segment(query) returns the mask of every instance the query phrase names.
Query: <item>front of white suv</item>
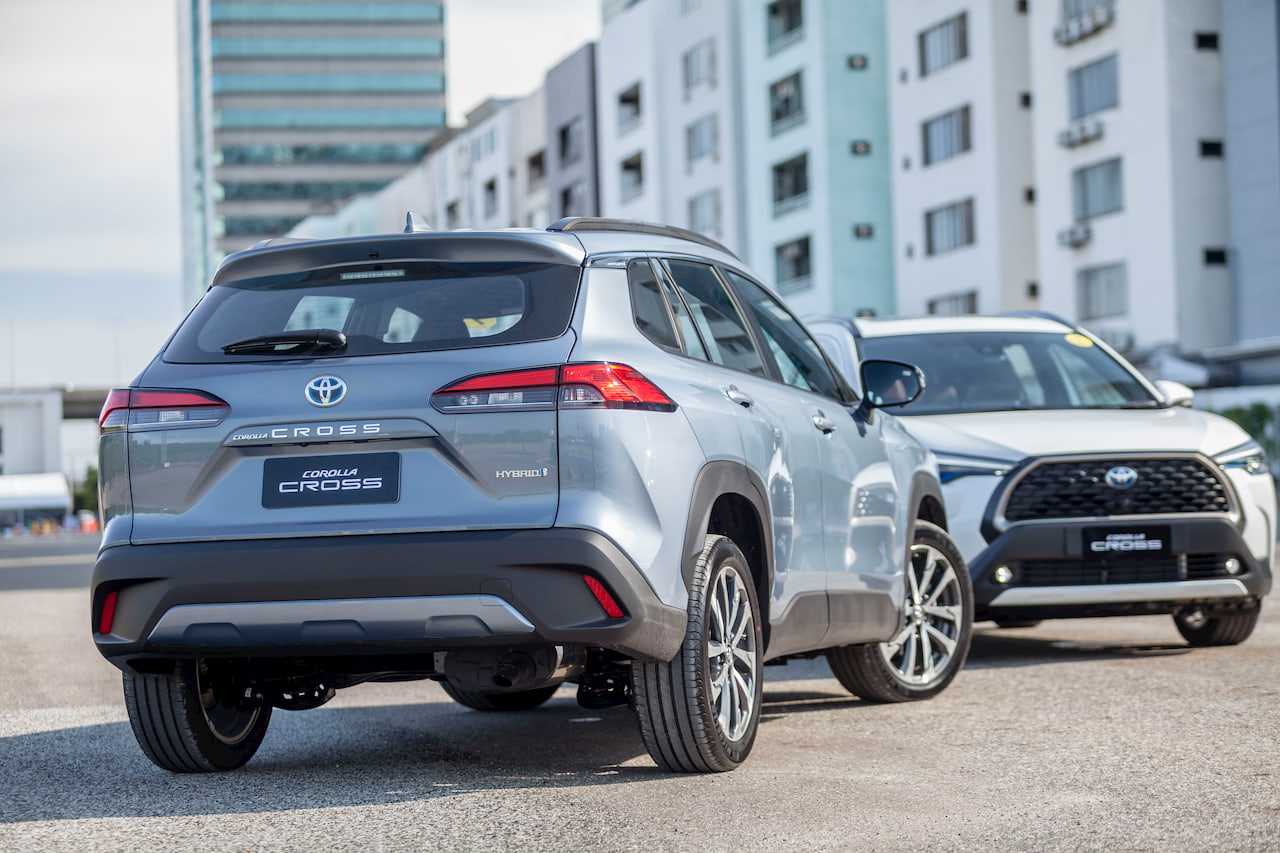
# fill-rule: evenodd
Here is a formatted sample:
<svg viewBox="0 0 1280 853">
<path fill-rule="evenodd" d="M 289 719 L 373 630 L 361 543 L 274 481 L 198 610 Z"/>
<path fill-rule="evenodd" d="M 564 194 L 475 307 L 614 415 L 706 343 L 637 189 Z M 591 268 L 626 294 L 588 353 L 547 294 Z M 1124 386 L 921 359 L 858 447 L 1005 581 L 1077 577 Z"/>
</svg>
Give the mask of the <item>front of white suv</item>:
<svg viewBox="0 0 1280 853">
<path fill-rule="evenodd" d="M 1276 491 L 1261 447 L 1227 418 L 1190 408 L 1191 391 L 1175 383 L 1150 383 L 1103 342 L 1066 322 L 1045 315 L 878 320 L 839 318 L 810 321 L 809 326 L 847 376 L 863 358 L 892 358 L 921 366 L 929 384 L 923 396 L 900 415 L 911 433 L 937 453 L 953 536 L 969 564 L 975 589 L 976 617 L 1009 626 L 1031 624 L 1039 619 L 1171 613 L 1180 632 L 1192 645 L 1227 645 L 1245 641 L 1257 622 L 1262 598 L 1270 591 L 1276 535 Z"/>
</svg>

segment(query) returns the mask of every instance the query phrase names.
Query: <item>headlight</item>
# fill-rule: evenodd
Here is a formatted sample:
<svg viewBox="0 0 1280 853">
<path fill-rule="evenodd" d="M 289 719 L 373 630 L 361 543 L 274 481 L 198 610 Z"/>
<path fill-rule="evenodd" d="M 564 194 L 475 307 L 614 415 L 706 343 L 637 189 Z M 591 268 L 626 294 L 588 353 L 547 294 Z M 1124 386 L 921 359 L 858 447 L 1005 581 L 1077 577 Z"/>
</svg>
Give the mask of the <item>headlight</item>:
<svg viewBox="0 0 1280 853">
<path fill-rule="evenodd" d="M 978 457 L 972 457 L 955 454 L 936 454 L 938 465 L 940 482 L 945 484 L 963 477 L 979 475 L 1002 477 L 1012 468 L 1012 463 L 1002 460 Z"/>
<path fill-rule="evenodd" d="M 1251 474 L 1263 473 L 1267 471 L 1267 460 L 1266 453 L 1256 440 L 1252 440 L 1244 444 L 1219 454 L 1213 458 L 1223 469 L 1240 468 Z"/>
</svg>

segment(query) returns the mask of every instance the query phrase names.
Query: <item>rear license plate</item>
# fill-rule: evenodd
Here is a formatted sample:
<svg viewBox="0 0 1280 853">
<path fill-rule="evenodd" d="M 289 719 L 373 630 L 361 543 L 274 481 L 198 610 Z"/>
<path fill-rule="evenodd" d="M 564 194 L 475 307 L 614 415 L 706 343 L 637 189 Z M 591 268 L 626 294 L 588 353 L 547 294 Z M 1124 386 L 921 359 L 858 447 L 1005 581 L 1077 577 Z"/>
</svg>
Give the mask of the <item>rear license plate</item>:
<svg viewBox="0 0 1280 853">
<path fill-rule="evenodd" d="M 262 492 L 262 507 L 271 508 L 383 503 L 396 503 L 399 497 L 400 454 L 393 452 L 265 459 Z"/>
<path fill-rule="evenodd" d="M 1123 527 L 1083 527 L 1083 552 L 1085 560 L 1096 561 L 1122 557 L 1133 559 L 1168 559 L 1172 557 L 1169 526 L 1129 526 Z"/>
</svg>

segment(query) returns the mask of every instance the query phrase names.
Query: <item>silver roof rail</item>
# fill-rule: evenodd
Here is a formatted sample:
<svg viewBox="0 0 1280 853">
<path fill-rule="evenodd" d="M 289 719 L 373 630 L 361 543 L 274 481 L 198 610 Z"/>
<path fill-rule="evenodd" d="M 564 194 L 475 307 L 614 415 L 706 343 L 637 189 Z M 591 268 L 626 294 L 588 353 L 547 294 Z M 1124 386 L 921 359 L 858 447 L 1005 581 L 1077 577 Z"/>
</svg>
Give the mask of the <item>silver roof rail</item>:
<svg viewBox="0 0 1280 853">
<path fill-rule="evenodd" d="M 545 230 L 552 232 L 624 232 L 648 234 L 662 236 L 694 242 L 708 247 L 740 260 L 736 254 L 714 239 L 688 229 L 656 223 L 608 218 L 582 217 L 566 217 L 550 224 Z"/>
</svg>

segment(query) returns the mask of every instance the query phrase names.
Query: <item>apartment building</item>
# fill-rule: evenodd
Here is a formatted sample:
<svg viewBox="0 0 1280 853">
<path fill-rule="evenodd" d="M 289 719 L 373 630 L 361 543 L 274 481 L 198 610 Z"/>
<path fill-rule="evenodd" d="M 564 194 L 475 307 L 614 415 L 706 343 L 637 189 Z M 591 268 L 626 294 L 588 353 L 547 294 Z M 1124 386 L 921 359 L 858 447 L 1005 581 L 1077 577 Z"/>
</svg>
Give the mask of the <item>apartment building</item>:
<svg viewBox="0 0 1280 853">
<path fill-rule="evenodd" d="M 179 4 L 180 101 L 186 294 L 193 300 L 203 291 L 213 267 L 223 255 L 285 232 L 311 214 L 332 214 L 353 196 L 376 191 L 415 166 L 422 158 L 427 140 L 445 124 L 443 3 L 420 0 L 378 0 L 374 2 L 308 2 L 304 0 L 184 0 Z"/>
<path fill-rule="evenodd" d="M 1032 159 L 1032 114 L 1038 107 L 1030 76 L 1027 3 L 1010 0 L 916 0 L 888 3 L 889 96 L 893 143 L 891 160 L 899 313 L 907 315 L 989 312 L 1038 307 L 1043 287 L 1038 281 L 1036 213 L 1041 205 Z M 1041 0 L 1046 9 L 1058 4 Z"/>
<path fill-rule="evenodd" d="M 1031 88 L 1036 97 L 1033 124 L 1041 307 L 1079 321 L 1121 349 L 1143 359 L 1158 350 L 1193 353 L 1231 341 L 1233 318 L 1228 219 L 1221 3 L 1211 0 L 1166 3 L 1161 0 L 1071 0 L 1063 3 L 1033 3 L 1029 18 Z"/>
</svg>

